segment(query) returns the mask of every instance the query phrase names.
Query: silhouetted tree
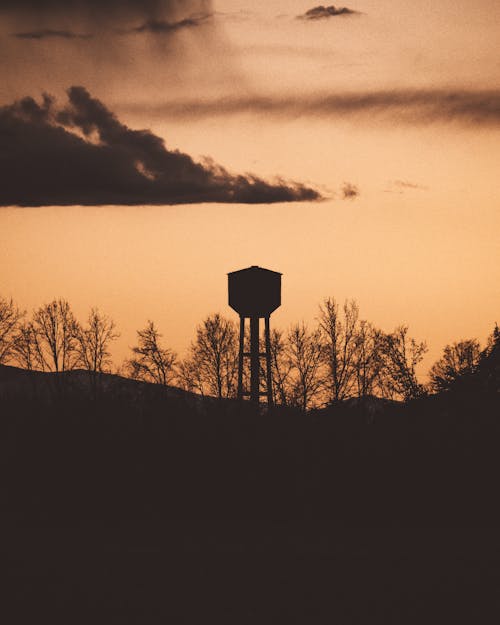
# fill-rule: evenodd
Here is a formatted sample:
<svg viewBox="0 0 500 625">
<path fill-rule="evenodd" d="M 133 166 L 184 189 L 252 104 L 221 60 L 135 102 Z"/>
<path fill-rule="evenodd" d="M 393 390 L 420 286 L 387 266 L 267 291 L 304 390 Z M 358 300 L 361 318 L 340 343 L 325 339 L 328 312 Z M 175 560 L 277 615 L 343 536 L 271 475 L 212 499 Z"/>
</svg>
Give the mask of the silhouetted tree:
<svg viewBox="0 0 500 625">
<path fill-rule="evenodd" d="M 286 342 L 282 331 L 274 328 L 271 333 L 271 363 L 273 390 L 273 399 L 275 404 L 286 406 L 292 403 L 291 375 L 293 366 L 291 361 L 287 356 Z"/>
<path fill-rule="evenodd" d="M 196 363 L 192 357 L 189 357 L 180 362 L 177 372 L 177 376 L 178 382 L 181 388 L 187 391 L 197 393 L 204 395 L 206 391 L 201 373 Z"/>
<path fill-rule="evenodd" d="M 36 335 L 36 331 L 32 322 L 28 322 L 20 324 L 15 335 L 13 340 L 12 355 L 13 359 L 20 367 L 30 371 L 36 370 L 43 356 L 39 353 L 40 345 Z"/>
<path fill-rule="evenodd" d="M 497 397 L 500 392 L 500 329 L 497 323 L 492 333 L 488 338 L 487 345 L 485 349 L 481 352 L 477 369 L 477 376 L 480 390 L 495 394 Z"/>
<path fill-rule="evenodd" d="M 18 328 L 19 323 L 25 312 L 21 312 L 14 303 L 12 299 L 8 300 L 0 297 L 0 364 L 4 364 L 12 354 L 13 342 L 14 336 Z"/>
<path fill-rule="evenodd" d="M 352 364 L 355 376 L 357 393 L 358 397 L 363 397 L 376 394 L 377 388 L 382 366 L 380 337 L 380 333 L 369 321 L 361 320 L 355 335 L 355 349 Z"/>
<path fill-rule="evenodd" d="M 319 329 L 310 332 L 305 323 L 293 325 L 286 337 L 286 352 L 285 360 L 290 370 L 290 380 L 289 387 L 291 392 L 290 403 L 304 411 L 311 407 L 318 396 L 323 385 L 320 373 L 322 358 L 321 333 Z"/>
<path fill-rule="evenodd" d="M 188 357 L 182 364 L 180 370 L 183 387 L 187 390 L 197 390 L 204 395 L 213 395 L 219 398 L 236 397 L 237 385 L 238 355 L 238 344 L 236 328 L 234 323 L 217 313 L 209 316 L 198 326 L 195 341 L 191 344 Z"/>
<path fill-rule="evenodd" d="M 384 394 L 393 397 L 397 396 L 407 400 L 419 397 L 425 393 L 424 387 L 417 380 L 416 367 L 422 360 L 427 350 L 426 342 L 419 342 L 408 336 L 408 327 L 404 325 L 398 327 L 390 334 L 380 333 L 380 339 L 381 353 L 383 368 L 380 384 Z"/>
<path fill-rule="evenodd" d="M 134 356 L 128 361 L 127 368 L 132 378 L 165 386 L 172 383 L 176 375 L 177 354 L 172 350 L 168 348 L 163 348 L 160 344 L 160 340 L 162 336 L 158 331 L 152 321 L 148 321 L 146 327 L 142 330 L 137 331 L 138 341 L 138 345 L 132 348 Z"/>
<path fill-rule="evenodd" d="M 88 371 L 94 373 L 100 373 L 108 369 L 111 365 L 111 355 L 109 348 L 112 341 L 117 339 L 119 335 L 115 330 L 115 322 L 102 313 L 96 308 L 92 308 L 89 314 L 86 327 L 78 326 L 76 333 L 76 346 L 78 357 L 78 364 Z"/>
<path fill-rule="evenodd" d="M 62 298 L 40 307 L 33 315 L 33 330 L 32 337 L 35 342 L 35 351 L 38 361 L 38 366 L 43 370 L 59 372 L 73 369 L 77 361 L 76 338 L 78 325 L 68 302 Z"/>
<path fill-rule="evenodd" d="M 466 376 L 472 375 L 476 370 L 479 363 L 481 351 L 479 343 L 475 338 L 458 342 L 448 345 L 444 348 L 442 357 L 434 363 L 429 372 L 430 384 L 431 390 L 438 392 L 449 390 L 458 383 Z"/>
<path fill-rule="evenodd" d="M 325 386 L 329 402 L 336 402 L 351 396 L 355 382 L 355 372 L 354 365 L 357 346 L 357 334 L 359 311 L 357 303 L 353 300 L 345 302 L 341 314 L 336 299 L 332 297 L 325 300 L 320 307 L 319 320 L 319 325 L 323 350 L 323 361 L 326 367 Z"/>
</svg>

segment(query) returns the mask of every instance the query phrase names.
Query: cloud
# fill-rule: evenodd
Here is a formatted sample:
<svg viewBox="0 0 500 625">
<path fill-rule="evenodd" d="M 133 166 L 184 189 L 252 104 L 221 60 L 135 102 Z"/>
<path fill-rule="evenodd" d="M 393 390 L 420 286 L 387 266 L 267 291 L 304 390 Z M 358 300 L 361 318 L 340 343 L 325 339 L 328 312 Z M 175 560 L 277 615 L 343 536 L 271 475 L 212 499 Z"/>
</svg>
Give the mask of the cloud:
<svg viewBox="0 0 500 625">
<path fill-rule="evenodd" d="M 0 10 L 9 11 L 33 11 L 49 13 L 66 12 L 84 12 L 89 11 L 101 13 L 120 12 L 133 12 L 156 13 L 168 12 L 173 13 L 182 9 L 182 4 L 206 6 L 211 3 L 206 0 L 187 0 L 183 2 L 176 0 L 0 0 Z"/>
<path fill-rule="evenodd" d="M 425 190 L 427 190 L 427 187 L 418 184 L 405 180 L 394 180 L 393 185 L 399 188 L 404 189 Z"/>
<path fill-rule="evenodd" d="M 144 33 L 165 34 L 172 33 L 185 28 L 195 27 L 200 25 L 207 21 L 212 16 L 209 14 L 204 15 L 196 15 L 174 22 L 163 20 L 148 20 L 141 25 L 124 32 L 133 33 Z"/>
<path fill-rule="evenodd" d="M 25 33 L 36 32 L 41 24 L 43 28 L 39 31 L 48 30 L 53 32 L 68 31 L 67 23 L 89 26 L 98 31 L 126 26 L 130 29 L 132 24 L 139 22 L 147 30 L 147 25 L 163 24 L 166 30 L 168 24 L 175 29 L 188 24 L 190 20 L 196 24 L 196 16 L 204 16 L 212 14 L 212 0 L 148 0 L 0 0 L 0 12 L 18 22 L 39 26 L 25 29 Z"/>
<path fill-rule="evenodd" d="M 221 11 L 219 10 L 214 12 L 214 16 L 218 18 L 224 19 L 226 21 L 240 22 L 244 22 L 253 18 L 259 14 L 254 11 L 241 9 L 240 10 L 230 11 Z"/>
<path fill-rule="evenodd" d="M 490 126 L 500 126 L 500 90 L 453 90 L 429 89 L 427 90 L 396 90 L 340 93 L 327 95 L 270 96 L 229 97 L 211 100 L 187 100 L 167 102 L 147 108 L 148 114 L 181 118 L 186 117 L 210 117 L 245 114 L 272 116 L 289 119 L 302 117 L 325 118 L 366 118 L 371 121 L 375 118 L 380 121 L 425 124 L 439 122 L 457 122 L 465 125 Z M 141 107 L 135 107 L 136 112 Z"/>
<path fill-rule="evenodd" d="M 11 35 L 20 39 L 26 39 L 39 40 L 51 38 L 74 39 L 89 39 L 93 35 L 89 34 L 76 33 L 68 30 L 60 30 L 43 29 L 34 31 L 14 33 Z"/>
<path fill-rule="evenodd" d="M 345 182 L 342 187 L 342 197 L 344 200 L 347 199 L 354 199 L 359 196 L 360 192 L 357 186 L 351 183 L 347 182 Z"/>
<path fill-rule="evenodd" d="M 125 125 L 100 101 L 91 97 L 84 87 L 73 86 L 68 91 L 69 103 L 59 108 L 52 97 L 45 95 L 41 104 L 29 97 L 0 109 L 0 169 L 2 180 L 0 187 L 0 205 L 38 206 L 43 205 L 101 205 L 174 204 L 208 202 L 253 203 L 270 203 L 322 199 L 318 191 L 301 184 L 282 181 L 269 182 L 253 175 L 234 175 L 213 162 L 198 163 L 182 152 L 168 149 L 161 138 L 146 130 L 132 130 Z"/>
<path fill-rule="evenodd" d="M 309 10 L 305 14 L 298 16 L 300 20 L 301 19 L 312 20 L 326 19 L 330 18 L 334 16 L 343 16 L 356 14 L 358 12 L 345 7 L 336 7 L 332 5 L 328 6 L 319 5 Z"/>
<path fill-rule="evenodd" d="M 394 180 L 388 182 L 387 186 L 384 190 L 385 193 L 389 193 L 402 194 L 406 191 L 411 190 L 415 190 L 424 191 L 428 190 L 428 187 L 406 180 Z"/>
</svg>

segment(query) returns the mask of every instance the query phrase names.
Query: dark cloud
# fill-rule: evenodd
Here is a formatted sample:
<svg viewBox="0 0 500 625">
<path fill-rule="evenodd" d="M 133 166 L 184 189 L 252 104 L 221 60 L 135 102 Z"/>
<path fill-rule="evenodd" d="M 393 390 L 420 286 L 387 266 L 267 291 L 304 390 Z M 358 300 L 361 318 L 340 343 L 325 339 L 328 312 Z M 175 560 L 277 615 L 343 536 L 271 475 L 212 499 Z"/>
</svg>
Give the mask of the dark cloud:
<svg viewBox="0 0 500 625">
<path fill-rule="evenodd" d="M 168 204 L 212 202 L 251 203 L 270 203 L 320 199 L 320 194 L 313 189 L 300 184 L 281 181 L 269 182 L 252 175 L 234 175 L 212 162 L 198 163 L 182 152 L 167 149 L 162 139 L 146 130 L 133 130 L 124 125 L 99 100 L 95 99 L 82 87 L 73 87 L 68 91 L 69 103 L 59 108 L 52 97 L 45 95 L 41 104 L 29 97 L 0 109 L 0 205 L 38 206 L 43 205 Z"/>
<path fill-rule="evenodd" d="M 303 116 L 325 118 L 329 117 L 364 118 L 381 121 L 412 123 L 457 122 L 467 125 L 500 126 L 500 90 L 438 90 L 397 90 L 289 97 L 270 96 L 230 97 L 213 100 L 198 100 L 170 102 L 147 108 L 148 114 L 181 118 L 186 117 L 210 117 L 243 114 L 253 114 L 286 118 L 297 118 Z"/>
<path fill-rule="evenodd" d="M 88 39 L 93 36 L 90 34 L 85 34 L 77 33 L 67 30 L 60 30 L 43 29 L 34 31 L 14 33 L 12 36 L 21 39 L 26 39 L 39 40 L 51 38 L 74 39 Z"/>
<path fill-rule="evenodd" d="M 185 28 L 197 27 L 207 21 L 212 15 L 207 14 L 205 15 L 195 15 L 175 22 L 164 20 L 147 20 L 145 23 L 126 32 L 131 33 L 143 33 L 166 34 L 172 33 Z"/>
<path fill-rule="evenodd" d="M 351 183 L 347 182 L 343 184 L 342 189 L 342 198 L 345 199 L 354 199 L 359 196 L 359 190 L 357 186 Z"/>
<path fill-rule="evenodd" d="M 61 12 L 84 12 L 88 10 L 100 12 L 104 12 L 143 11 L 147 13 L 159 13 L 163 11 L 167 11 L 171 12 L 176 11 L 184 4 L 193 4 L 188 0 L 185 2 L 179 2 L 179 0 L 0 0 L 0 10 L 13 11 L 33 11 L 50 13 Z M 207 2 L 200 2 L 197 4 L 207 4 Z"/>
<path fill-rule="evenodd" d="M 314 20 L 329 18 L 336 16 L 343 16 L 356 14 L 358 12 L 353 10 L 346 7 L 336 7 L 332 5 L 328 6 L 319 5 L 309 10 L 304 14 L 299 16 L 298 15 L 299 19 Z"/>
<path fill-rule="evenodd" d="M 140 28 L 149 24 L 164 24 L 179 28 L 184 20 L 191 20 L 197 24 L 196 17 L 212 14 L 212 0 L 53 0 L 0 0 L 0 11 L 21 23 L 28 22 L 55 31 L 68 30 L 67 24 L 83 24 L 91 26 L 97 30 L 138 23 Z M 35 32 L 39 28 L 27 28 L 26 33 Z"/>
</svg>

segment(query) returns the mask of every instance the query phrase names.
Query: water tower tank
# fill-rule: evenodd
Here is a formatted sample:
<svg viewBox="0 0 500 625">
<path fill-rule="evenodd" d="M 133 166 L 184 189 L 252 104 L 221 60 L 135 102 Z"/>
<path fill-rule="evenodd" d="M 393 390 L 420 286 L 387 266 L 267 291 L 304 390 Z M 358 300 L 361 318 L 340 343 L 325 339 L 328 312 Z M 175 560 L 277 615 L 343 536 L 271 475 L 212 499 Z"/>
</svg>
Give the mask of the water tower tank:
<svg viewBox="0 0 500 625">
<path fill-rule="evenodd" d="M 235 310 L 241 317 L 262 318 L 269 317 L 281 304 L 281 273 L 269 270 L 256 266 L 252 266 L 248 268 L 228 273 L 229 306 Z"/>
</svg>

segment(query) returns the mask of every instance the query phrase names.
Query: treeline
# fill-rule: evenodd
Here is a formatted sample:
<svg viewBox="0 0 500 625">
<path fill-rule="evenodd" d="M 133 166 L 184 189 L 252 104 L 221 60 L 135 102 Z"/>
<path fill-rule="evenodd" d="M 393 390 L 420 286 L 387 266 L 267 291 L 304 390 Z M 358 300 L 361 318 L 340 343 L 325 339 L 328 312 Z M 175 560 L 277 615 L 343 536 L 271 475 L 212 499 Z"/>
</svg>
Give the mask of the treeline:
<svg viewBox="0 0 500 625">
<path fill-rule="evenodd" d="M 274 329 L 271 338 L 273 393 L 275 404 L 306 410 L 334 404 L 347 399 L 374 396 L 394 400 L 411 400 L 428 394 L 451 390 L 470 390 L 476 387 L 499 391 L 499 374 L 500 330 L 496 324 L 483 349 L 476 339 L 462 340 L 446 346 L 441 357 L 429 370 L 429 383 L 424 385 L 418 380 L 417 369 L 427 350 L 427 344 L 410 336 L 408 326 L 400 325 L 392 333 L 386 333 L 360 317 L 358 304 L 352 299 L 340 306 L 333 297 L 320 304 L 316 326 L 312 328 L 303 323 L 295 323 L 286 331 Z M 112 370 L 111 345 L 119 336 L 114 321 L 94 307 L 83 324 L 77 320 L 68 302 L 63 299 L 55 300 L 36 309 L 30 318 L 11 300 L 0 298 L 0 364 L 14 364 L 28 371 L 62 372 L 82 368 L 95 379 Z M 166 386 L 175 385 L 198 394 L 224 398 L 236 398 L 239 342 L 237 325 L 219 314 L 212 314 L 201 322 L 184 360 L 163 342 L 163 338 L 153 321 L 137 332 L 136 345 L 131 348 L 131 354 L 116 371 L 131 378 Z"/>
</svg>

